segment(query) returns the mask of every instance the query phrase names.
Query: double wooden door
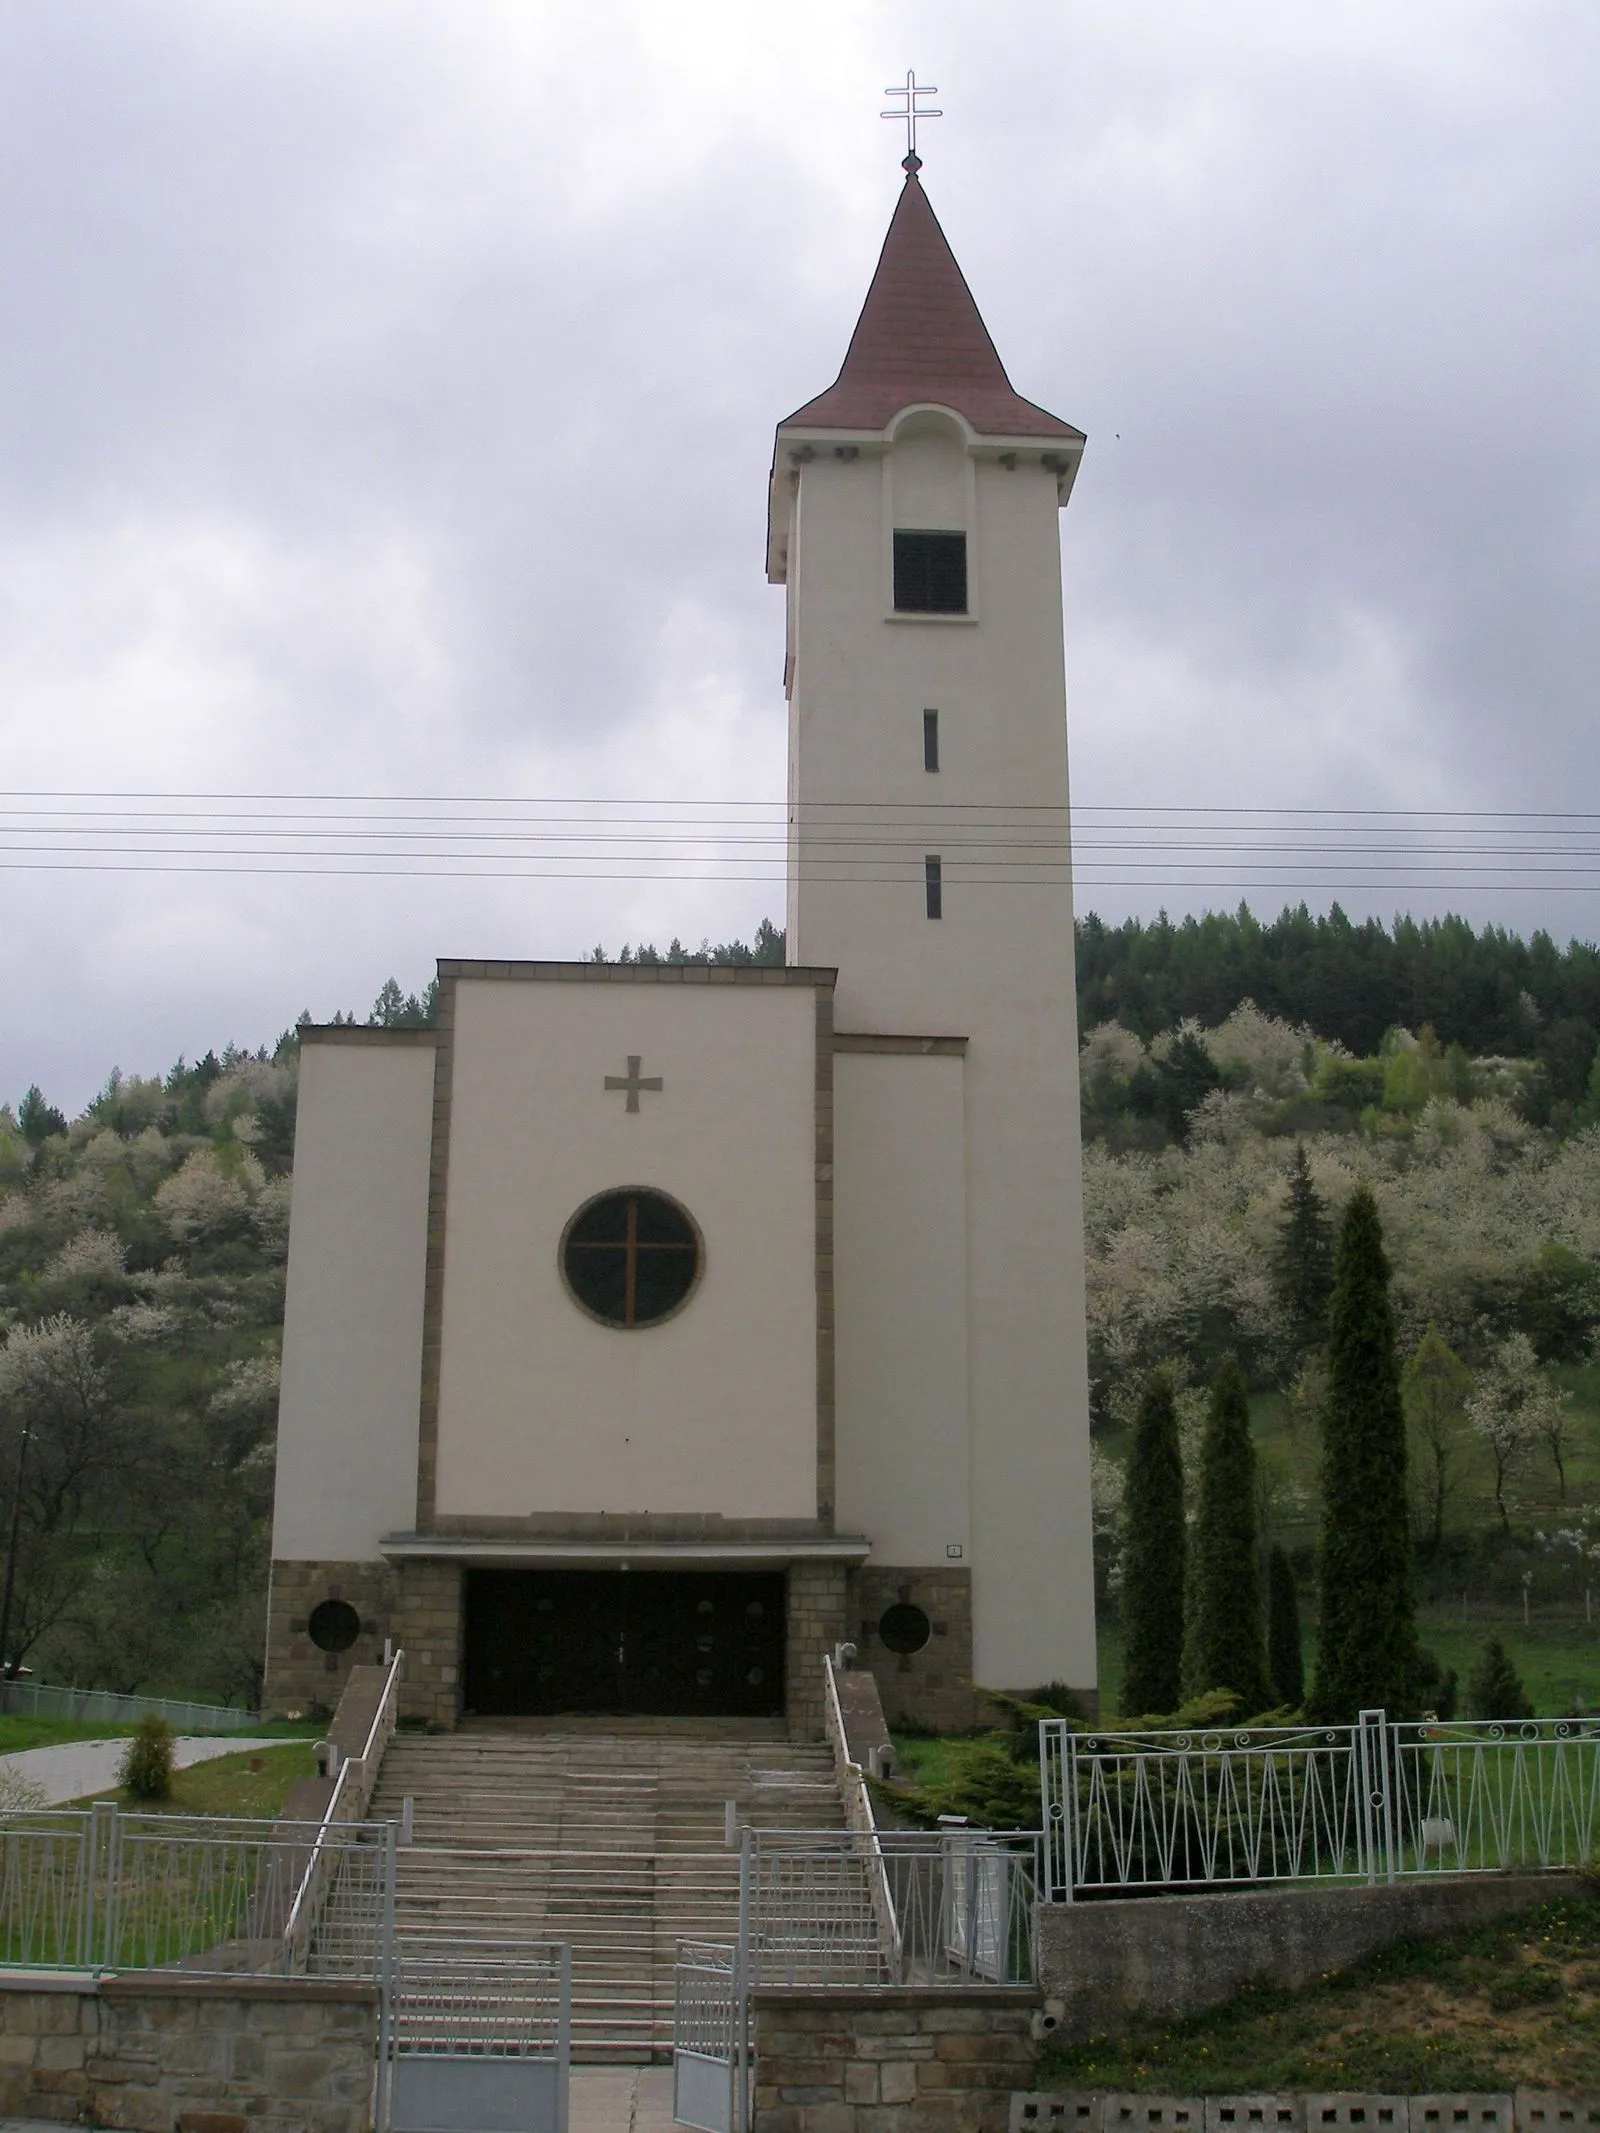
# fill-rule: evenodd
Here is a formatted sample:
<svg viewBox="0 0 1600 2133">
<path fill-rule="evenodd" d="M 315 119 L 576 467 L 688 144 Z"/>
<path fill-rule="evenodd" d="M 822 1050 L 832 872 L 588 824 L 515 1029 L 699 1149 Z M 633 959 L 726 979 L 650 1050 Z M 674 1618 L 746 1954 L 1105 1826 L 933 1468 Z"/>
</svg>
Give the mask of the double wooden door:
<svg viewBox="0 0 1600 2133">
<path fill-rule="evenodd" d="M 570 1712 L 654 1715 L 774 1715 L 784 1709 L 785 1579 L 781 1573 L 482 1570 L 467 1573 L 464 1702 L 469 1714 L 489 1716 Z"/>
</svg>

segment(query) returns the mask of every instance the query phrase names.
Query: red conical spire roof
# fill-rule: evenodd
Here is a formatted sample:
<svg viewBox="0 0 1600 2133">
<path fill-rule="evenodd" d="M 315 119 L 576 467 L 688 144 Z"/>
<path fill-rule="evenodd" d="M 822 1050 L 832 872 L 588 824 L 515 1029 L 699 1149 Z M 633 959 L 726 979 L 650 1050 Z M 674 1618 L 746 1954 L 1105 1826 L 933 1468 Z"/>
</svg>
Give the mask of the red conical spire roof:
<svg viewBox="0 0 1600 2133">
<path fill-rule="evenodd" d="M 881 431 L 907 405 L 931 402 L 954 408 L 979 434 L 1079 440 L 1082 433 L 1015 393 L 940 225 L 912 167 L 897 204 L 869 290 L 837 381 L 779 426 Z"/>
</svg>

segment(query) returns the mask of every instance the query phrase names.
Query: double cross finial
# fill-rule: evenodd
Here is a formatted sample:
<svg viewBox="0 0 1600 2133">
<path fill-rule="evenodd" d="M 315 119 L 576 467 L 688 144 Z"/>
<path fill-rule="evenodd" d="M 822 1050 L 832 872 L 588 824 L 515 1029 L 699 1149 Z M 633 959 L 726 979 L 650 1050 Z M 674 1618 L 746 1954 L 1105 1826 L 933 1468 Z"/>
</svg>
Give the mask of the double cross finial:
<svg viewBox="0 0 1600 2133">
<path fill-rule="evenodd" d="M 880 113 L 880 118 L 904 121 L 907 131 L 907 152 L 901 166 L 912 174 L 921 168 L 921 160 L 917 153 L 916 129 L 919 118 L 937 118 L 943 115 L 941 111 L 927 107 L 919 100 L 938 93 L 937 86 L 918 85 L 913 71 L 908 71 L 904 86 L 888 86 L 884 92 L 889 98 L 901 100 L 904 109 L 890 109 Z"/>
</svg>

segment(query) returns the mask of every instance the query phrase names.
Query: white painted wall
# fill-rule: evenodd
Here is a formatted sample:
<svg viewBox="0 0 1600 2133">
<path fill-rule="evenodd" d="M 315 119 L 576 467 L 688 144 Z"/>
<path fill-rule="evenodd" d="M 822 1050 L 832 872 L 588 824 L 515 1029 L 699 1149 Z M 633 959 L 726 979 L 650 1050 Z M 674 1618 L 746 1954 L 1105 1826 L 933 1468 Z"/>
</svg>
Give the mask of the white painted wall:
<svg viewBox="0 0 1600 2133">
<path fill-rule="evenodd" d="M 816 1511 L 814 993 L 800 988 L 512 981 L 459 982 L 450 1136 L 437 1508 L 444 1516 L 706 1512 L 742 1518 L 814 1518 Z M 623 1330 L 598 1325 L 573 1303 L 558 1273 L 558 1244 L 569 1215 L 597 1192 L 626 1185 L 652 1185 L 678 1198 L 702 1228 L 706 1273 L 688 1307 L 660 1326 Z M 603 1078 L 624 1073 L 631 1053 L 666 1084 L 631 1115 Z"/>
<path fill-rule="evenodd" d="M 380 1536 L 414 1526 L 434 1056 L 431 1046 L 311 1043 L 301 1049 L 278 1437 L 273 1552 L 281 1560 L 353 1561 L 380 1558 Z"/>
<path fill-rule="evenodd" d="M 903 480 L 896 472 L 897 450 L 865 441 L 853 460 L 822 447 L 800 467 L 788 537 L 792 849 L 789 956 L 840 968 L 835 1019 L 840 1030 L 964 1035 L 968 1221 L 970 1473 L 976 1679 L 1022 1688 L 1054 1677 L 1091 1686 L 1095 1670 L 1075 1002 L 1057 481 L 1035 450 L 1018 452 L 1014 469 L 960 430 L 970 477 L 969 574 L 978 597 L 975 619 L 893 617 L 890 531 L 925 507 L 932 465 L 920 416 Z M 898 877 L 879 881 L 818 879 L 822 859 L 838 860 L 842 822 L 856 822 L 853 874 Z M 930 852 L 944 859 L 944 920 L 926 920 L 921 861 Z M 922 713 L 940 711 L 941 772 L 922 769 Z"/>
<path fill-rule="evenodd" d="M 840 1054 L 835 1061 L 838 1515 L 841 1530 L 871 1536 L 874 1560 L 891 1565 L 946 1564 L 952 1547 L 970 1551 L 968 1448 L 967 1257 L 963 1060 L 948 1056 Z"/>
</svg>

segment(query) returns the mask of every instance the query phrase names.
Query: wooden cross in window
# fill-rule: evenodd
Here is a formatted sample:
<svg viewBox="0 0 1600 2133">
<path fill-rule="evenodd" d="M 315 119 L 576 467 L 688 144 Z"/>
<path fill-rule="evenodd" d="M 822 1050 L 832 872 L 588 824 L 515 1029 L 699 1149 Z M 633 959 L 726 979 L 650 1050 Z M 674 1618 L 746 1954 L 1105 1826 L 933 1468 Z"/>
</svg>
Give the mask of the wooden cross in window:
<svg viewBox="0 0 1600 2133">
<path fill-rule="evenodd" d="M 641 1091 L 662 1092 L 664 1085 L 662 1077 L 642 1077 L 641 1072 L 641 1056 L 629 1055 L 627 1059 L 627 1075 L 622 1077 L 608 1075 L 603 1079 L 606 1092 L 626 1092 L 625 1111 L 637 1114 L 640 1110 L 639 1096 Z"/>
</svg>

